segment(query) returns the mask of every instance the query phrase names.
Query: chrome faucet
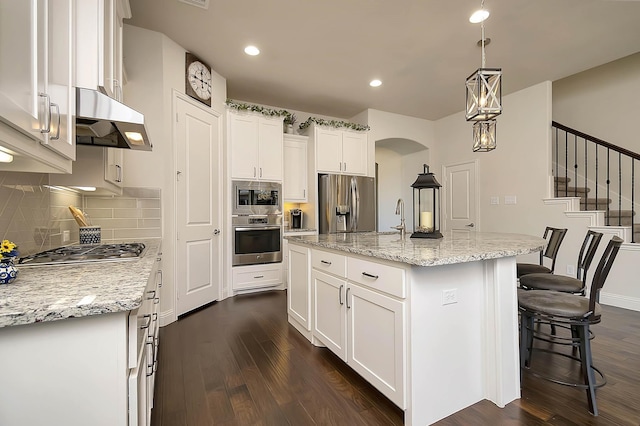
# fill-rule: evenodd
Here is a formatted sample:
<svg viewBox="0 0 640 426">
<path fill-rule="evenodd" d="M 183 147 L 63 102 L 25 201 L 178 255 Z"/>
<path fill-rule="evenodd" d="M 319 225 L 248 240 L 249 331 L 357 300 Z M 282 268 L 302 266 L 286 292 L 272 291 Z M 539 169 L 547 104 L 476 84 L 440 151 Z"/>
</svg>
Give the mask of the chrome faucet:
<svg viewBox="0 0 640 426">
<path fill-rule="evenodd" d="M 404 201 L 400 198 L 397 202 L 395 214 L 401 216 L 401 221 L 400 225 L 398 225 L 391 228 L 396 229 L 400 230 L 401 236 L 404 239 L 406 231 L 405 221 L 404 208 Z"/>
</svg>

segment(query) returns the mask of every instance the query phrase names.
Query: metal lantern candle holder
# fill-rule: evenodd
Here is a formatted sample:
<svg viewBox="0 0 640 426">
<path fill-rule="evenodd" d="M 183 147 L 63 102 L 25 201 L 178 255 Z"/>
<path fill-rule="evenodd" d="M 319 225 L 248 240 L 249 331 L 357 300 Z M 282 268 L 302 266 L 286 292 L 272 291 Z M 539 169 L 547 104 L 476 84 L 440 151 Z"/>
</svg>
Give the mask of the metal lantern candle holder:
<svg viewBox="0 0 640 426">
<path fill-rule="evenodd" d="M 416 180 L 411 186 L 413 189 L 413 217 L 414 231 L 410 238 L 430 238 L 435 239 L 444 237 L 440 231 L 440 190 L 441 186 L 436 179 L 433 173 L 429 173 L 429 169 L 428 165 L 424 164 L 424 173 L 419 174 Z"/>
</svg>

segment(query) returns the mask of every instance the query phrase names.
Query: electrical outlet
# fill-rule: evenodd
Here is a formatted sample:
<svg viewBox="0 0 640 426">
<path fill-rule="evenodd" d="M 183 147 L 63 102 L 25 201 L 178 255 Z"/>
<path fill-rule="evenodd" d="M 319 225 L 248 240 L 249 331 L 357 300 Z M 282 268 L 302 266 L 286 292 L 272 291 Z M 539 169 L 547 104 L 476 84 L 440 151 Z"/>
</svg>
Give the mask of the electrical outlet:
<svg viewBox="0 0 640 426">
<path fill-rule="evenodd" d="M 63 244 L 64 242 L 68 242 L 70 239 L 70 231 L 68 230 L 63 230 L 62 240 Z"/>
<path fill-rule="evenodd" d="M 442 293 L 442 305 L 445 305 L 457 303 L 457 289 L 449 289 L 447 290 L 443 290 Z"/>
<path fill-rule="evenodd" d="M 517 198 L 515 195 L 511 195 L 509 196 L 504 196 L 504 204 L 510 205 L 517 204 Z"/>
<path fill-rule="evenodd" d="M 574 265 L 567 265 L 566 272 L 567 270 L 567 275 L 573 276 L 576 273 Z"/>
</svg>

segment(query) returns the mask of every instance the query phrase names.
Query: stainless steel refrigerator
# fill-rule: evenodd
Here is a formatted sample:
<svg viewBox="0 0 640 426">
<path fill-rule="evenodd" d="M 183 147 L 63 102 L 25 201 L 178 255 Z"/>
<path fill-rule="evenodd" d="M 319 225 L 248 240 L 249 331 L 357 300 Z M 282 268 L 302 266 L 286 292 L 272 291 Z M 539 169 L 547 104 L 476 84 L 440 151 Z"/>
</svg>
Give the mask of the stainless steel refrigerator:
<svg viewBox="0 0 640 426">
<path fill-rule="evenodd" d="M 376 231 L 376 202 L 375 179 L 369 177 L 328 174 L 320 174 L 318 182 L 319 218 L 319 234 L 346 232 L 355 232 Z"/>
</svg>

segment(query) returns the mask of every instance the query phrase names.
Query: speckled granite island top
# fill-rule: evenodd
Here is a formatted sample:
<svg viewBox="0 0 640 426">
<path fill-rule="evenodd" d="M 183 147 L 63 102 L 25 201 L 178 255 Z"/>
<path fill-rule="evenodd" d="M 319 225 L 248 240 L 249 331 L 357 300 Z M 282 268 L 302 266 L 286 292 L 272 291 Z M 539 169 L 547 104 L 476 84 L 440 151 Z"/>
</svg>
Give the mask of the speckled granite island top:
<svg viewBox="0 0 640 426">
<path fill-rule="evenodd" d="M 398 233 L 362 233 L 328 234 L 309 236 L 285 236 L 292 243 L 298 243 L 316 247 L 347 252 L 354 254 L 420 266 L 433 266 L 468 262 L 527 254 L 541 250 L 545 244 L 545 240 L 539 237 L 520 234 L 472 232 L 462 231 L 450 231 L 444 233 L 444 239 L 426 239 L 410 238 L 409 232 L 403 240 Z"/>
<path fill-rule="evenodd" d="M 93 315 L 134 310 L 140 306 L 145 288 L 156 260 L 161 240 L 157 239 L 136 240 L 145 244 L 146 248 L 143 257 L 135 260 L 81 263 L 64 265 L 19 267 L 19 275 L 17 280 L 10 284 L 0 286 L 0 327 L 20 325 Z"/>
</svg>

